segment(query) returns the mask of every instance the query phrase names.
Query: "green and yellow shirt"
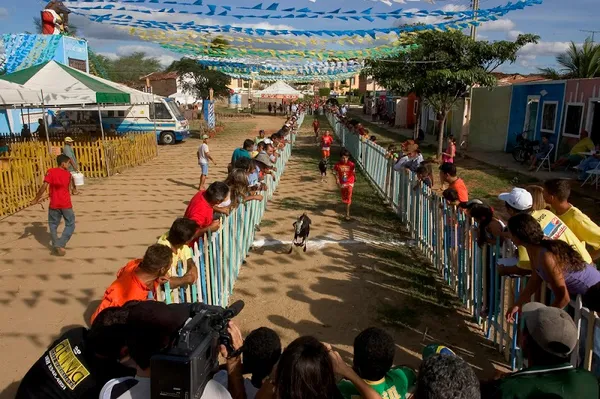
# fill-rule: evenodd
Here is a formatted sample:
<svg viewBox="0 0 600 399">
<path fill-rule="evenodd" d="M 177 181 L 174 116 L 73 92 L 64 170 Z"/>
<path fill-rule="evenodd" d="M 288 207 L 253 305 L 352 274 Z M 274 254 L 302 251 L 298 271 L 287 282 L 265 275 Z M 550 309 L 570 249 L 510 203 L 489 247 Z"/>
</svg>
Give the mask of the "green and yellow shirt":
<svg viewBox="0 0 600 399">
<path fill-rule="evenodd" d="M 390 369 L 386 374 L 385 377 L 378 381 L 372 381 L 364 380 L 384 399 L 404 399 L 407 393 L 412 391 L 416 381 L 416 375 L 415 371 L 407 367 L 398 367 Z M 359 392 L 353 384 L 347 380 L 343 380 L 337 385 L 345 399 L 357 399 L 361 398 Z"/>
</svg>

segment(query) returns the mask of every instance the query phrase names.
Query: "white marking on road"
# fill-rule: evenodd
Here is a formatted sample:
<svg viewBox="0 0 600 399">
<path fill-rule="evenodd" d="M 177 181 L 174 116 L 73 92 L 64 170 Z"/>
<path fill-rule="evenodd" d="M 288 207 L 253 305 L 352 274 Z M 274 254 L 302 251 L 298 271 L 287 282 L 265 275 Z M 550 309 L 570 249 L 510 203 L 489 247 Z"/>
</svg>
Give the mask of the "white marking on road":
<svg viewBox="0 0 600 399">
<path fill-rule="evenodd" d="M 332 238 L 318 239 L 307 239 L 307 249 L 321 249 L 328 245 L 359 245 L 357 244 L 366 245 L 379 245 L 402 246 L 412 246 L 416 243 L 412 240 L 406 241 L 396 241 L 398 240 L 383 241 L 363 239 L 336 239 Z M 267 239 L 258 237 L 253 243 L 254 248 L 288 245 L 292 245 L 292 241 L 285 241 L 273 239 Z"/>
</svg>

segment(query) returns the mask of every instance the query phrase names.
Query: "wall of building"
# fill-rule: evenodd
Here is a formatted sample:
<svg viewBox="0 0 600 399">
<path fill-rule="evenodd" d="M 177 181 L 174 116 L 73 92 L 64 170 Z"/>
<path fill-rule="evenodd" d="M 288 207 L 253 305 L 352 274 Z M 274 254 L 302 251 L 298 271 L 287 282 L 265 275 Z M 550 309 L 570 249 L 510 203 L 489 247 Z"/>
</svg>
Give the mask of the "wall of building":
<svg viewBox="0 0 600 399">
<path fill-rule="evenodd" d="M 158 95 L 167 97 L 178 92 L 177 81 L 176 79 L 163 79 L 159 80 L 153 80 L 149 82 L 152 88 L 152 92 Z"/>
<path fill-rule="evenodd" d="M 516 136 L 525 130 L 525 124 L 528 102 L 535 99 L 539 100 L 537 116 L 535 122 L 535 126 L 530 134 L 529 138 L 537 140 L 541 140 L 542 134 L 550 133 L 550 142 L 557 146 L 564 108 L 565 81 L 557 81 L 555 82 L 549 82 L 513 85 L 510 110 L 510 115 L 506 151 L 511 151 L 515 145 L 516 141 Z M 542 117 L 545 103 L 555 103 L 557 106 L 554 127 L 548 131 L 542 131 Z"/>
<path fill-rule="evenodd" d="M 8 73 L 10 73 L 54 60 L 63 64 L 72 66 L 85 72 L 89 72 L 88 48 L 85 40 L 62 36 L 54 35 L 12 34 L 4 34 L 2 38 L 6 58 L 0 67 Z"/>
<path fill-rule="evenodd" d="M 477 88 L 473 90 L 473 97 L 469 127 L 468 146 L 469 150 L 495 151 L 503 151 L 505 146 L 507 133 L 510 109 L 510 102 L 512 90 L 512 86 L 501 86 L 490 90 L 486 88 Z"/>
<path fill-rule="evenodd" d="M 593 102 L 600 100 L 600 77 L 593 79 L 578 79 L 568 80 L 566 84 L 565 99 L 565 118 L 568 105 L 577 106 L 581 106 L 583 110 L 579 129 L 573 129 L 579 131 L 566 131 L 566 123 L 561 124 L 561 135 L 567 138 L 574 138 L 576 139 L 580 137 L 581 130 L 585 129 L 592 134 L 592 125 L 594 110 Z M 598 137 L 593 138 L 598 139 Z"/>
</svg>

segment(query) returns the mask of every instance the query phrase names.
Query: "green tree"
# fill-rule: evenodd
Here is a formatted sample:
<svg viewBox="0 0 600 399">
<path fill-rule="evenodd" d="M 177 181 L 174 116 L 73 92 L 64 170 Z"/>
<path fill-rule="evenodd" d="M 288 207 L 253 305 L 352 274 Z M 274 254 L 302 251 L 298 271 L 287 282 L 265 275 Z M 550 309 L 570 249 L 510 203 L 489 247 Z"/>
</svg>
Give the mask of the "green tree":
<svg viewBox="0 0 600 399">
<path fill-rule="evenodd" d="M 569 47 L 565 52 L 560 54 L 556 57 L 556 61 L 559 66 L 558 70 L 554 68 L 539 68 L 539 71 L 545 76 L 552 79 L 577 78 L 591 78 L 600 76 L 600 44 L 595 44 L 589 36 L 581 46 L 579 46 L 571 41 Z"/>
<path fill-rule="evenodd" d="M 199 64 L 197 60 L 186 58 L 182 58 L 181 60 L 173 62 L 167 69 L 168 72 L 175 71 L 179 76 L 179 82 L 185 92 L 193 93 L 198 98 L 208 99 L 211 88 L 215 97 L 229 96 L 229 90 L 228 85 L 230 82 L 230 77 L 219 71 L 209 69 Z"/>
<path fill-rule="evenodd" d="M 476 85 L 490 87 L 496 85 L 496 78 L 490 73 L 503 63 L 516 61 L 518 50 L 528 43 L 535 43 L 540 37 L 533 35 L 519 35 L 515 42 L 505 41 L 491 42 L 483 41 L 474 41 L 460 31 L 425 31 L 405 40 L 418 46 L 415 50 L 388 59 L 368 60 L 365 72 L 389 90 L 402 94 L 414 93 L 434 108 L 438 117 L 438 156 L 442 153 L 444 125 L 448 114 L 457 100 L 465 96 L 470 88 Z"/>
<path fill-rule="evenodd" d="M 143 52 L 135 52 L 129 55 L 119 57 L 114 60 L 110 60 L 104 56 L 103 60 L 105 63 L 108 76 L 110 80 L 121 83 L 137 83 L 141 77 L 152 73 L 161 71 L 163 68 L 159 60 L 153 57 L 149 57 Z"/>
</svg>

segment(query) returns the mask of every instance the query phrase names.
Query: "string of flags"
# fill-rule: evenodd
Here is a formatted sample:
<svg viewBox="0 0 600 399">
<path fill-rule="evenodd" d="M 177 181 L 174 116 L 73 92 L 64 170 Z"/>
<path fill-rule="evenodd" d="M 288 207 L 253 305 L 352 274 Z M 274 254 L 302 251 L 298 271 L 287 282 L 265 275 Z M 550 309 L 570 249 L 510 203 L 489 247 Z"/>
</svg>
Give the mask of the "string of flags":
<svg viewBox="0 0 600 399">
<path fill-rule="evenodd" d="M 355 9 L 328 6 L 327 11 L 311 7 L 300 7 L 294 3 L 262 2 L 249 6 L 235 6 L 218 3 L 214 0 L 62 0 L 68 3 L 72 12 L 85 17 L 90 21 L 111 25 L 143 40 L 157 43 L 164 49 L 193 58 L 206 68 L 219 71 L 237 79 L 271 81 L 307 82 L 344 80 L 357 75 L 364 67 L 363 60 L 392 57 L 414 50 L 417 46 L 404 39 L 425 30 L 461 30 L 503 17 L 510 12 L 541 4 L 543 0 L 520 0 L 480 10 L 476 13 L 470 9 L 434 10 L 393 8 L 385 9 L 370 7 Z M 283 28 L 272 24 L 267 28 L 255 25 L 236 26 L 233 22 L 245 19 L 270 21 L 285 20 L 303 21 L 320 19 L 353 23 L 379 23 L 367 29 L 314 29 Z M 391 23 L 401 19 L 422 18 L 433 17 L 439 22 L 396 26 Z M 371 0 L 389 5 L 403 4 L 420 0 Z M 434 4 L 433 0 L 421 0 Z"/>
</svg>

